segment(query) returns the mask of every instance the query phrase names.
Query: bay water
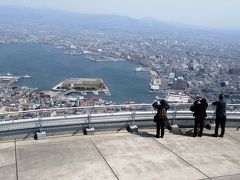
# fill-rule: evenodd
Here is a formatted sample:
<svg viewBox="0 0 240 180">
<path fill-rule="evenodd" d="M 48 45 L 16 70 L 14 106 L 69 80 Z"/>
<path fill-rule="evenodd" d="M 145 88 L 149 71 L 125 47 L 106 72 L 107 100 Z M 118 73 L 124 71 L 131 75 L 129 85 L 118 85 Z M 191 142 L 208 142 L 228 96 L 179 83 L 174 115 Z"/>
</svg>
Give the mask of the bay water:
<svg viewBox="0 0 240 180">
<path fill-rule="evenodd" d="M 73 56 L 65 55 L 63 51 L 52 46 L 39 44 L 25 43 L 15 43 L 13 44 L 0 44 L 0 74 L 5 74 L 10 73 L 19 76 L 29 75 L 32 77 L 27 79 L 22 79 L 13 86 L 24 86 L 46 90 L 50 90 L 57 84 L 67 78 L 101 78 L 110 90 L 111 96 L 105 96 L 102 98 L 118 103 L 123 103 L 127 101 L 134 101 L 137 103 L 151 103 L 155 98 L 156 94 L 150 93 L 148 83 L 149 85 L 150 79 L 149 74 L 145 72 L 135 72 L 134 69 L 140 65 L 128 61 L 110 62 L 93 62 L 81 56 Z"/>
</svg>

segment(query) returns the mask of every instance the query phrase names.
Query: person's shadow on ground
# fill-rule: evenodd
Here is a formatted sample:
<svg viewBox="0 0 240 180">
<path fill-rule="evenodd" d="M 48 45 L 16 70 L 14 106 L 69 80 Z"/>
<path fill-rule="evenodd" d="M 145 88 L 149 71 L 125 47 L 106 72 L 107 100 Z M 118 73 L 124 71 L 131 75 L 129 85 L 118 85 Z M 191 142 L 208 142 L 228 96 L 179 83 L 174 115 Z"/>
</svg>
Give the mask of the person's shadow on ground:
<svg viewBox="0 0 240 180">
<path fill-rule="evenodd" d="M 191 130 L 184 131 L 180 129 L 180 132 L 178 133 L 173 133 L 172 131 L 172 134 L 183 136 L 193 137 L 192 136 L 194 135 L 193 131 L 195 130 L 193 129 L 189 129 Z M 212 136 L 212 135 L 211 131 L 210 133 L 203 132 L 202 135 L 203 136 Z"/>
<path fill-rule="evenodd" d="M 155 134 L 154 133 L 150 133 L 142 131 L 140 131 L 137 133 L 135 134 L 138 135 L 142 137 L 150 138 L 155 137 Z"/>
<path fill-rule="evenodd" d="M 192 137 L 193 135 L 193 129 L 189 130 L 184 132 L 185 131 L 181 131 L 177 132 L 177 133 L 170 130 L 169 129 L 169 133 L 176 135 L 185 136 Z M 150 138 L 155 137 L 155 132 L 151 132 L 151 133 L 143 131 L 139 131 L 138 133 L 133 133 L 136 135 L 138 135 L 142 137 Z M 213 135 L 211 133 L 207 133 L 205 132 L 201 135 L 203 136 L 207 136 L 209 137 Z"/>
</svg>

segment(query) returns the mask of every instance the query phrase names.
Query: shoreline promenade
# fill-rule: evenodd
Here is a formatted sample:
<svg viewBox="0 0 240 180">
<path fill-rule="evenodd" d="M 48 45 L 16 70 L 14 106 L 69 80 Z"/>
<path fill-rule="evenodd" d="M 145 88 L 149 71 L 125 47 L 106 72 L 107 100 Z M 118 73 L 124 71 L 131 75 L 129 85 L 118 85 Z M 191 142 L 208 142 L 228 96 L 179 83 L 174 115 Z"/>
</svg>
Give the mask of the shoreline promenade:
<svg viewBox="0 0 240 180">
<path fill-rule="evenodd" d="M 189 136 L 166 133 L 164 139 L 154 139 L 155 131 L 148 132 L 142 131 L 137 134 L 133 134 L 122 132 L 111 134 L 105 134 L 101 133 L 97 135 L 87 136 L 52 137 L 45 140 L 38 141 L 30 139 L 24 141 L 8 142 L 4 142 L 0 143 L 0 179 L 9 180 L 30 180 L 34 179 L 45 180 L 62 180 L 103 179 L 110 180 L 119 179 L 123 180 L 128 179 L 140 179 L 144 180 L 153 179 L 163 179 L 193 180 L 197 179 L 232 180 L 240 179 L 240 131 L 232 130 L 227 130 L 224 138 L 218 138 L 210 137 L 211 131 L 209 131 L 200 138 L 194 138 Z"/>
</svg>

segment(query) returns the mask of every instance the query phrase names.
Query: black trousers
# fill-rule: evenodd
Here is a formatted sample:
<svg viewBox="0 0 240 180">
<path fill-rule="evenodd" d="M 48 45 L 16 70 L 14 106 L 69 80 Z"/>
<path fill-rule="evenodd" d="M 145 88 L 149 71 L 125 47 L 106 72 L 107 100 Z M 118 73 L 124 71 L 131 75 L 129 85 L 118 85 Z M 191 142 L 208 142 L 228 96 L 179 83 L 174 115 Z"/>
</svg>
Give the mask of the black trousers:
<svg viewBox="0 0 240 180">
<path fill-rule="evenodd" d="M 197 135 L 197 130 L 199 126 L 200 132 L 199 130 L 199 135 L 202 135 L 203 131 L 204 118 L 200 117 L 195 117 L 194 131 L 194 135 Z"/>
<path fill-rule="evenodd" d="M 165 136 L 164 135 L 164 129 L 165 123 L 163 122 L 157 122 L 156 125 L 156 134 L 159 138 L 160 134 L 160 127 L 161 129 L 161 137 Z"/>
<path fill-rule="evenodd" d="M 221 117 L 216 117 L 215 133 L 215 135 L 219 135 L 218 134 L 219 125 L 221 125 L 221 134 L 219 134 L 223 136 L 225 132 L 226 117 L 227 116 L 223 116 Z"/>
</svg>

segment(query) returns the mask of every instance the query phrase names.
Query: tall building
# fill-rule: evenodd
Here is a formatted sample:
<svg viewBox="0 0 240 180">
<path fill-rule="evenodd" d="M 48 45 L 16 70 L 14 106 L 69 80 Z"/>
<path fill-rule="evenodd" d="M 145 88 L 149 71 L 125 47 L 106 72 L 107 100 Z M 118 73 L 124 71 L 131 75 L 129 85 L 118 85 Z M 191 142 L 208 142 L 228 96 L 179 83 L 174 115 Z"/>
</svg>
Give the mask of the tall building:
<svg viewBox="0 0 240 180">
<path fill-rule="evenodd" d="M 150 88 L 151 90 L 156 91 L 160 90 L 161 82 L 161 78 L 153 78 L 151 79 Z"/>
<path fill-rule="evenodd" d="M 173 89 L 178 90 L 185 90 L 187 87 L 187 82 L 182 78 L 176 78 L 174 81 L 173 85 Z"/>
</svg>

